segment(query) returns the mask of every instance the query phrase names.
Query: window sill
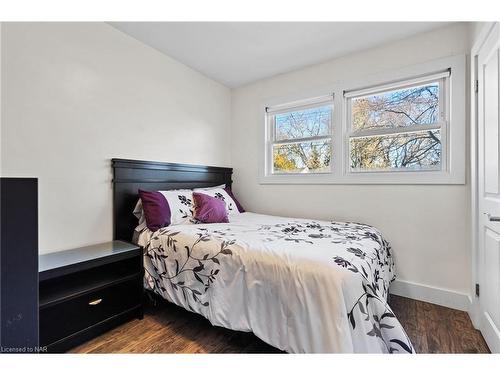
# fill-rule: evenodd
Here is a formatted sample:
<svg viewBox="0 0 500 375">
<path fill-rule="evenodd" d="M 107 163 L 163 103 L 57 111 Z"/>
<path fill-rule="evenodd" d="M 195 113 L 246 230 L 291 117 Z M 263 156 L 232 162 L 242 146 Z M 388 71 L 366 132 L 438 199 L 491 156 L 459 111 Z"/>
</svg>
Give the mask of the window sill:
<svg viewBox="0 0 500 375">
<path fill-rule="evenodd" d="M 298 185 L 303 185 L 312 184 L 321 185 L 325 184 L 354 185 L 362 184 L 367 185 L 466 185 L 465 176 L 446 172 L 427 171 L 429 172 L 371 172 L 363 173 L 357 172 L 344 175 L 327 174 L 293 175 L 274 175 L 260 176 L 259 181 L 261 185 L 272 184 L 287 185 L 285 184 Z"/>
</svg>

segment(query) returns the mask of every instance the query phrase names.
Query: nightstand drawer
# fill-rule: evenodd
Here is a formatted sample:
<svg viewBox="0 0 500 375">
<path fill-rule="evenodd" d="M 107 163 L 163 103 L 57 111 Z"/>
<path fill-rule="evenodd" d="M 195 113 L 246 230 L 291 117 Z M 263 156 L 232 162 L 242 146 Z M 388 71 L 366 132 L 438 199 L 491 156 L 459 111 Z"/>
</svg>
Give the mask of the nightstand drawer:
<svg viewBox="0 0 500 375">
<path fill-rule="evenodd" d="M 40 310 L 40 345 L 45 346 L 85 329 L 125 311 L 142 304 L 142 275 L 138 275 L 137 277 L 89 292 L 74 298 L 69 299 L 47 307 Z"/>
</svg>

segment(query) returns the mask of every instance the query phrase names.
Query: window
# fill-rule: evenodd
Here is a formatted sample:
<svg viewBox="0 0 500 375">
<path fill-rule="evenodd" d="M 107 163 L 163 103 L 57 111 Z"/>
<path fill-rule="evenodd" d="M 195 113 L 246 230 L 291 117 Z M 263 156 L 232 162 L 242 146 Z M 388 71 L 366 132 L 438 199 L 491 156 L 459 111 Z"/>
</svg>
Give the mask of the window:
<svg viewBox="0 0 500 375">
<path fill-rule="evenodd" d="M 273 98 L 263 103 L 262 109 L 265 119 L 262 156 L 260 160 L 259 175 L 262 184 L 464 184 L 466 172 L 466 56 L 448 57 L 400 69 L 352 80 L 338 81 L 313 90 L 284 98 Z"/>
<path fill-rule="evenodd" d="M 272 174 L 327 173 L 331 171 L 332 139 L 332 119 L 333 97 L 327 96 L 291 104 L 272 107 L 266 109 L 270 135 L 269 140 L 270 170 Z"/>
<path fill-rule="evenodd" d="M 428 77 L 346 93 L 347 102 L 349 166 L 350 172 L 411 171 L 439 171 L 446 168 L 446 155 L 447 107 L 446 103 L 449 71 Z"/>
</svg>

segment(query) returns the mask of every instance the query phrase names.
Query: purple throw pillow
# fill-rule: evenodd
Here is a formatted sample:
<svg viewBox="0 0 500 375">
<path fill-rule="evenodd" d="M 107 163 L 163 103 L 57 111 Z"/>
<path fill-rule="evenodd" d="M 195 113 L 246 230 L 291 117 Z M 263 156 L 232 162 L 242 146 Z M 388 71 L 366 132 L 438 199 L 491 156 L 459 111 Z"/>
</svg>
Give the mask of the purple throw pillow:
<svg viewBox="0 0 500 375">
<path fill-rule="evenodd" d="M 151 230 L 154 231 L 167 226 L 170 225 L 171 212 L 167 201 L 163 194 L 159 192 L 144 191 L 139 189 L 139 195 L 141 199 L 145 218 L 147 227 Z"/>
<path fill-rule="evenodd" d="M 195 213 L 194 218 L 204 223 L 225 223 L 229 222 L 225 204 L 223 200 L 204 194 L 196 192 L 194 192 L 193 196 L 195 208 Z"/>
<path fill-rule="evenodd" d="M 224 189 L 227 194 L 232 198 L 236 205 L 238 210 L 240 213 L 244 213 L 245 211 L 244 209 L 239 202 L 235 197 L 230 188 L 226 187 Z"/>
</svg>

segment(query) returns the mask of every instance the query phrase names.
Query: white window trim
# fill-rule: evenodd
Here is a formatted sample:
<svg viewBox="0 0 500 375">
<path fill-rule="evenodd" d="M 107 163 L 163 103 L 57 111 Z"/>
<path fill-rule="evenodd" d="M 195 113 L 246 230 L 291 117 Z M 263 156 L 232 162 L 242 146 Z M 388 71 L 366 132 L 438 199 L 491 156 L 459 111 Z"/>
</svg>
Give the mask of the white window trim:
<svg viewBox="0 0 500 375">
<path fill-rule="evenodd" d="M 347 81 L 339 81 L 318 89 L 303 91 L 299 94 L 283 97 L 270 99 L 263 102 L 261 112 L 264 116 L 263 146 L 259 163 L 259 183 L 264 184 L 406 184 L 410 185 L 427 184 L 465 184 L 466 128 L 466 55 L 459 55 L 440 59 L 384 73 L 368 76 L 362 79 Z M 390 85 L 388 81 L 398 83 L 407 81 L 413 77 L 428 76 L 433 73 L 445 71 L 451 69 L 448 92 L 452 100 L 444 100 L 449 106 L 446 111 L 448 119 L 445 137 L 442 141 L 447 152 L 443 154 L 444 169 L 437 171 L 402 171 L 350 172 L 348 165 L 348 134 L 350 127 L 347 121 L 346 100 L 344 93 L 352 92 L 361 88 Z M 327 95 L 334 94 L 332 124 L 332 148 L 333 152 L 331 163 L 332 173 L 282 174 L 271 174 L 269 167 L 273 157 L 269 153 L 269 135 L 270 127 L 267 123 L 266 108 L 275 106 L 284 103 L 298 102 Z"/>
</svg>

